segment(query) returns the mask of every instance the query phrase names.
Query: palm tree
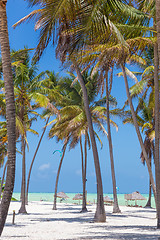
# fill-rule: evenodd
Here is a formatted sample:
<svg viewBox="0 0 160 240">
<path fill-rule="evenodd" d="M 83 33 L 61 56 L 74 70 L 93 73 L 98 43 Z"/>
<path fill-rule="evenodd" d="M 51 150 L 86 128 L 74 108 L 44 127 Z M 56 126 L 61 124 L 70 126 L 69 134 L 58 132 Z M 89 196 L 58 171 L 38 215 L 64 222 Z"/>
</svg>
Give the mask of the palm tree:
<svg viewBox="0 0 160 240">
<path fill-rule="evenodd" d="M 86 184 L 87 168 L 87 131 L 85 131 L 85 135 L 84 150 L 84 154 L 83 152 L 82 139 L 82 135 L 80 138 L 80 143 L 81 155 L 82 171 L 82 175 L 83 189 L 83 193 L 82 208 L 81 212 L 86 212 L 87 210 L 86 195 Z"/>
<path fill-rule="evenodd" d="M 67 140 L 63 147 L 63 151 L 59 165 L 56 178 L 55 188 L 54 195 L 54 199 L 53 210 L 57 210 L 56 204 L 57 196 L 58 183 L 61 169 L 65 153 L 67 145 L 67 141 L 68 142 Z"/>
<path fill-rule="evenodd" d="M 147 12 L 153 20 L 154 29 L 158 32 L 154 34 L 157 38 L 154 47 L 154 76 L 155 96 L 155 172 L 156 182 L 156 186 L 157 192 L 156 190 L 157 197 L 156 195 L 157 201 L 157 228 L 160 228 L 160 169 L 159 165 L 160 159 L 159 149 L 160 139 L 159 134 L 160 130 L 159 123 L 159 111 L 160 107 L 159 96 L 160 89 L 159 91 L 159 72 L 158 74 L 160 59 L 160 19 L 159 15 L 160 11 L 160 0 L 155 0 L 157 1 L 144 1 L 140 2 L 140 6 L 142 10 Z"/>
<path fill-rule="evenodd" d="M 27 140 L 27 130 L 35 134 L 39 134 L 37 132 L 31 129 L 32 122 L 37 119 L 38 113 L 34 110 L 38 107 L 40 107 L 41 93 L 40 95 L 39 90 L 36 85 L 39 83 L 40 79 L 43 75 L 43 72 L 36 76 L 37 67 L 33 61 L 30 65 L 29 53 L 29 49 L 25 49 L 17 52 L 13 52 L 12 56 L 12 60 L 15 89 L 16 109 L 16 115 L 17 123 L 19 123 L 19 129 L 17 129 L 17 134 L 21 139 L 22 161 L 22 174 L 21 197 L 21 205 L 19 213 L 26 213 L 25 203 L 26 181 L 26 163 L 25 154 L 26 146 L 28 145 Z M 35 99 L 38 103 L 33 102 Z"/>
<path fill-rule="evenodd" d="M 71 89 L 71 83 L 72 83 L 71 79 L 66 79 L 62 81 L 64 83 L 60 82 L 60 89 L 65 92 L 66 100 L 61 102 L 66 105 L 60 111 L 61 118 L 53 121 L 54 125 L 52 127 L 50 131 L 50 137 L 54 137 L 55 135 L 60 139 L 69 138 L 70 144 L 70 148 L 73 148 L 79 142 L 80 142 L 82 157 L 82 168 L 83 190 L 83 198 L 84 196 L 82 207 L 82 211 L 86 211 L 86 199 L 85 194 L 86 176 L 87 154 L 87 141 L 90 145 L 88 133 L 88 124 L 85 113 L 81 90 L 79 83 L 74 84 Z M 106 110 L 103 106 L 102 108 L 97 101 L 95 103 L 95 99 L 97 88 L 97 81 L 95 77 L 92 78 L 86 73 L 83 74 L 87 89 L 90 102 L 90 109 L 93 121 L 100 129 L 104 131 L 102 123 L 107 120 L 105 114 Z M 83 161 L 83 157 L 82 143 L 81 139 L 82 135 L 85 135 L 84 150 L 85 148 L 85 157 Z M 61 167 L 63 156 L 61 157 L 60 167 Z M 59 170 L 57 175 L 59 178 Z M 56 205 L 54 205 L 54 209 L 56 209 Z M 114 122 L 111 123 L 115 125 Z M 97 137 L 99 136 L 95 133 Z M 102 103 L 103 101 L 99 102 Z"/>
<path fill-rule="evenodd" d="M 151 164 L 152 156 L 154 160 L 154 141 L 153 141 L 155 137 L 154 124 L 154 108 L 153 99 L 151 96 L 149 100 L 147 103 L 142 99 L 139 100 L 138 106 L 136 110 L 137 116 L 137 121 L 140 128 L 141 126 L 141 131 L 145 133 L 144 146 L 145 146 L 146 152 L 147 153 L 150 165 L 151 167 Z M 151 187 L 152 187 L 150 179 L 149 180 L 149 194 L 148 203 L 147 201 L 146 207 L 151 207 Z M 123 121 L 124 124 L 128 123 L 132 123 L 133 125 L 133 120 L 131 115 L 130 112 L 126 115 L 128 116 Z M 145 159 L 142 151 L 140 156 L 142 163 L 145 164 Z"/>
<path fill-rule="evenodd" d="M 52 109 L 52 113 L 53 112 L 53 108 L 56 114 L 58 114 L 58 110 L 54 106 L 55 99 L 57 98 L 57 94 L 59 97 L 60 95 L 56 89 L 58 82 L 60 78 L 59 75 L 54 73 L 54 71 L 45 71 L 44 78 L 44 79 L 39 82 L 37 86 L 39 90 L 37 91 L 42 94 L 41 98 L 47 96 L 46 97 L 51 100 L 48 100 L 53 103 L 52 104 L 52 108 L 51 105 L 48 101 L 48 104 L 46 106 L 48 109 L 49 105 Z M 26 195 L 26 204 L 28 204 L 28 195 L 30 179 L 32 168 L 38 151 L 44 135 L 47 127 L 48 121 L 49 123 L 50 116 L 47 116 L 46 122 L 44 127 L 36 149 L 30 166 L 27 180 Z M 43 98 L 42 100 L 47 100 Z M 40 98 L 40 103 L 41 101 L 41 99 Z M 35 98 L 36 100 L 36 97 Z"/>
<path fill-rule="evenodd" d="M 47 118 L 47 119 L 42 133 L 36 148 L 33 158 L 31 162 L 28 174 L 27 183 L 26 189 L 25 200 L 25 204 L 28 204 L 28 195 L 30 180 L 32 169 L 35 159 L 41 143 L 47 127 L 47 125 L 49 121 L 50 117 Z"/>
<path fill-rule="evenodd" d="M 12 73 L 11 65 L 10 52 L 7 21 L 6 10 L 6 6 L 7 0 L 0 0 L 0 39 L 1 53 L 2 59 L 3 77 L 5 85 L 6 108 L 7 129 L 8 141 L 8 163 L 6 180 L 2 201 L 0 207 L 0 236 L 2 233 L 3 229 L 6 219 L 8 211 L 9 206 L 11 199 L 14 186 L 15 174 L 15 170 L 16 148 L 16 137 L 15 116 L 14 91 Z"/>
<path fill-rule="evenodd" d="M 129 91 L 128 80 L 127 82 L 127 77 L 124 65 L 125 64 L 121 64 L 122 69 L 125 82 L 126 91 L 128 100 L 130 107 L 131 111 L 134 124 L 137 134 L 141 147 L 141 148 L 143 152 L 143 154 L 145 158 L 149 173 L 152 184 L 154 194 L 155 198 L 155 200 L 157 203 L 156 198 L 156 190 L 155 188 L 154 181 L 151 168 L 149 162 L 148 158 L 143 141 L 141 134 L 139 130 L 139 127 L 137 122 L 136 113 L 135 113 L 131 98 Z"/>
<path fill-rule="evenodd" d="M 108 137 L 109 144 L 110 156 L 111 168 L 112 176 L 113 188 L 114 204 L 113 209 L 113 213 L 117 213 L 121 212 L 118 205 L 117 193 L 116 184 L 116 180 L 114 166 L 113 151 L 112 142 L 110 126 L 110 121 L 109 104 L 109 95 L 110 93 L 108 85 L 108 72 L 107 70 L 106 77 L 106 103 L 107 121 Z"/>
</svg>

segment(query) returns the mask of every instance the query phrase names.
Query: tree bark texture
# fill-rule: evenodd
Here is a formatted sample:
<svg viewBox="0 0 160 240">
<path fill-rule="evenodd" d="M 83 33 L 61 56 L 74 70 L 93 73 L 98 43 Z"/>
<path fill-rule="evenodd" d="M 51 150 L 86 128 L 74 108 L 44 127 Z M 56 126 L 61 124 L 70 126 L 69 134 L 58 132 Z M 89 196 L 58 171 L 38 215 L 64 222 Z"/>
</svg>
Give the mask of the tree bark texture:
<svg viewBox="0 0 160 240">
<path fill-rule="evenodd" d="M 158 49 L 158 45 L 159 44 L 155 43 L 154 48 L 154 77 L 155 95 L 155 160 L 154 158 L 155 164 L 155 169 L 156 187 L 157 206 L 157 227 L 159 230 L 160 226 L 160 168 L 159 143 L 159 134 L 160 130 L 159 125 L 159 116 L 160 112 L 159 105 L 160 107 L 159 100 L 159 66 Z"/>
<path fill-rule="evenodd" d="M 85 172 L 86 174 L 85 168 L 84 157 L 82 143 L 82 139 L 80 136 L 80 142 L 81 156 L 82 171 L 82 177 L 83 191 L 83 197 L 82 204 L 82 208 L 81 212 L 85 212 L 87 211 L 86 204 L 86 177 Z"/>
<path fill-rule="evenodd" d="M 156 0 L 156 21 L 157 35 L 158 50 L 158 52 L 159 64 L 158 64 L 160 67 L 160 0 Z"/>
<path fill-rule="evenodd" d="M 128 84 L 127 77 L 124 64 L 121 64 L 121 66 L 122 70 L 125 83 L 126 91 L 127 96 L 129 104 L 130 107 L 133 120 L 133 121 L 136 131 L 139 141 L 144 157 L 146 162 L 150 178 L 152 185 L 152 187 L 155 199 L 155 203 L 157 203 L 156 196 L 156 189 L 153 176 L 152 171 L 148 157 L 146 152 L 145 147 L 143 143 L 143 141 L 139 128 L 137 121 L 136 115 L 134 109 L 132 102 L 132 100 L 129 92 L 129 88 Z"/>
<path fill-rule="evenodd" d="M 46 130 L 47 125 L 49 121 L 50 117 L 48 117 L 46 123 L 46 124 L 43 130 L 42 134 L 40 138 L 35 152 L 31 163 L 28 175 L 27 183 L 26 192 L 26 199 L 25 203 L 28 204 L 28 194 L 29 188 L 30 178 L 32 170 L 33 165 L 38 151 L 44 135 Z"/>
<path fill-rule="evenodd" d="M 57 210 L 56 204 L 57 196 L 58 183 L 61 169 L 63 160 L 64 158 L 65 153 L 67 145 L 67 142 L 64 146 L 63 152 L 59 165 L 58 169 L 57 174 L 56 180 L 55 187 L 54 199 L 53 210 Z"/>
<path fill-rule="evenodd" d="M 92 121 L 91 115 L 89 107 L 89 103 L 88 99 L 87 90 L 84 83 L 83 77 L 76 63 L 74 63 L 75 70 L 77 74 L 82 90 L 83 94 L 83 98 L 84 102 L 85 111 L 87 119 L 89 130 L 91 141 L 93 154 L 95 167 L 96 176 L 97 184 L 97 203 L 96 212 L 94 218 L 95 221 L 98 222 L 105 222 L 106 220 L 106 216 L 104 206 L 103 194 L 103 190 L 101 174 L 99 159 L 97 147 L 95 139 Z"/>
<path fill-rule="evenodd" d="M 19 214 L 20 213 L 26 214 L 27 213 L 25 205 L 25 198 L 26 182 L 26 167 L 25 152 L 25 146 L 26 146 L 25 142 L 24 135 L 22 135 L 21 143 L 22 151 L 22 177 L 21 192 L 21 206 L 19 210 Z"/>
<path fill-rule="evenodd" d="M 149 195 L 147 203 L 145 207 L 147 208 L 151 208 L 151 202 L 152 190 L 150 178 L 149 179 Z M 150 166 L 153 165 L 151 163 L 152 159 L 151 150 L 149 154 Z"/>
<path fill-rule="evenodd" d="M 114 165 L 113 150 L 112 141 L 110 125 L 110 121 L 109 106 L 109 96 L 108 79 L 108 71 L 106 74 L 106 107 L 107 123 L 108 136 L 109 146 L 110 157 L 111 169 L 112 178 L 113 192 L 114 202 L 113 209 L 113 213 L 119 213 L 121 212 L 119 208 L 117 195 L 116 184 L 115 170 Z"/>
<path fill-rule="evenodd" d="M 5 87 L 6 110 L 7 131 L 8 141 L 8 165 L 7 170 L 6 181 L 2 199 L 2 201 L 0 205 L 0 236 L 1 236 L 4 226 L 8 212 L 9 207 L 13 191 L 15 178 L 15 170 L 16 148 L 16 134 L 15 113 L 14 90 L 12 72 L 10 54 L 9 38 L 8 33 L 7 17 L 6 12 L 6 3 L 7 1 L 0 0 L 0 44 L 1 48 L 2 66 L 3 76 Z"/>
</svg>

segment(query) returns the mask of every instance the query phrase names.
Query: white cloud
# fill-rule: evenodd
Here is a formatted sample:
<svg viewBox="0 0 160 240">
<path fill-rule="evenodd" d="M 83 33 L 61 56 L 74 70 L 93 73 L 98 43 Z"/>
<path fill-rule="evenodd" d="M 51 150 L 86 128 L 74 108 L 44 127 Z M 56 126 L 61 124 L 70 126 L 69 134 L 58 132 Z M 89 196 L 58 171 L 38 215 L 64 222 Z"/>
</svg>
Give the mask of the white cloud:
<svg viewBox="0 0 160 240">
<path fill-rule="evenodd" d="M 39 167 L 39 170 L 42 171 L 50 168 L 50 164 L 48 163 L 49 164 L 44 164 Z"/>
</svg>

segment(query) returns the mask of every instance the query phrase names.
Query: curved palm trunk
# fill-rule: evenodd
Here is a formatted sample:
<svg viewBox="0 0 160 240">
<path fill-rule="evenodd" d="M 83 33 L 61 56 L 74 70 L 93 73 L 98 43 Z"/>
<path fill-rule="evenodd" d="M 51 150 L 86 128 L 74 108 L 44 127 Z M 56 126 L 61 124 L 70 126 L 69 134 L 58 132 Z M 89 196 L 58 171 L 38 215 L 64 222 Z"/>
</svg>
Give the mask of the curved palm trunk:
<svg viewBox="0 0 160 240">
<path fill-rule="evenodd" d="M 105 222 L 106 220 L 106 216 L 104 207 L 103 192 L 102 180 L 101 176 L 101 172 L 100 168 L 99 159 L 96 142 L 95 139 L 92 121 L 91 115 L 89 107 L 89 104 L 87 92 L 84 82 L 83 78 L 79 69 L 77 65 L 74 63 L 75 70 L 79 79 L 83 94 L 84 105 L 85 107 L 85 111 L 87 119 L 89 130 L 91 141 L 93 154 L 95 167 L 96 176 L 97 184 L 97 205 L 96 212 L 94 218 L 96 222 Z"/>
<path fill-rule="evenodd" d="M 25 142 L 24 135 L 22 135 L 21 145 L 22 147 L 22 155 L 23 153 L 22 160 L 22 178 L 21 193 L 21 206 L 19 210 L 19 214 L 20 213 L 26 214 L 27 213 L 25 205 L 25 195 L 26 179 L 26 168 L 25 153 L 25 145 L 26 147 Z"/>
<path fill-rule="evenodd" d="M 0 206 L 0 236 L 1 236 L 4 226 L 8 212 L 9 207 L 13 191 L 15 178 L 15 171 L 16 149 L 16 137 L 15 114 L 14 90 L 12 72 L 10 54 L 10 50 L 8 32 L 7 20 L 6 11 L 6 5 L 7 1 L 0 0 L 0 40 L 1 52 L 2 60 L 3 76 L 5 87 L 6 110 L 7 129 L 8 143 L 8 163 L 6 181 L 2 199 Z"/>
<path fill-rule="evenodd" d="M 8 161 L 6 161 L 3 171 L 3 174 L 1 182 L 0 193 L 0 202 L 1 200 L 2 190 L 3 188 L 4 180 L 7 167 Z"/>
<path fill-rule="evenodd" d="M 58 169 L 56 180 L 55 188 L 54 201 L 53 210 L 57 210 L 56 206 L 57 192 L 59 178 L 60 172 L 62 165 L 62 164 L 64 157 L 67 145 L 67 142 L 64 146 L 63 152 L 60 162 Z"/>
<path fill-rule="evenodd" d="M 159 96 L 160 98 L 159 91 L 159 66 L 158 49 L 158 45 L 159 44 L 155 43 L 154 48 L 154 77 L 155 95 L 155 160 L 154 158 L 155 164 L 155 169 L 156 185 L 156 189 L 157 205 L 156 203 L 157 211 L 157 227 L 159 230 L 160 226 L 160 158 L 159 153 L 160 155 L 159 149 L 160 145 L 159 147 L 160 141 L 159 143 L 160 124 L 159 120 L 160 122 L 159 113 L 160 109 Z"/>
<path fill-rule="evenodd" d="M 149 161 L 145 148 L 139 128 L 137 121 L 136 115 L 134 109 L 130 95 L 129 91 L 128 80 L 127 82 L 127 77 L 124 64 L 121 64 L 121 66 L 124 78 L 126 90 L 127 96 L 129 103 L 132 115 L 133 121 L 136 131 L 139 141 L 144 157 L 146 162 L 150 178 L 151 182 L 154 195 L 155 199 L 155 203 L 157 204 L 156 195 L 156 189 L 152 173 L 152 169 L 151 169 Z"/>
<path fill-rule="evenodd" d="M 121 212 L 119 208 L 117 194 L 116 185 L 116 181 L 114 165 L 113 153 L 112 140 L 111 135 L 110 122 L 109 105 L 109 97 L 108 80 L 108 73 L 107 71 L 106 78 L 106 101 L 107 123 L 108 134 L 109 148 L 110 156 L 111 170 L 112 176 L 113 192 L 114 202 L 113 209 L 113 213 L 119 213 Z"/>
<path fill-rule="evenodd" d="M 24 203 L 28 204 L 28 196 L 29 186 L 31 173 L 33 165 L 35 159 L 41 143 L 45 132 L 46 130 L 47 125 L 49 121 L 50 117 L 49 116 L 46 122 L 46 124 L 44 128 L 41 136 L 39 141 L 35 152 L 31 163 L 28 175 L 27 183 L 26 194 L 26 202 Z"/>
<path fill-rule="evenodd" d="M 83 190 L 83 197 L 82 204 L 82 208 L 81 212 L 85 212 L 87 211 L 86 204 L 86 172 L 84 166 L 84 160 L 83 153 L 82 140 L 80 136 L 80 142 L 81 156 L 82 170 L 82 176 Z"/>
</svg>

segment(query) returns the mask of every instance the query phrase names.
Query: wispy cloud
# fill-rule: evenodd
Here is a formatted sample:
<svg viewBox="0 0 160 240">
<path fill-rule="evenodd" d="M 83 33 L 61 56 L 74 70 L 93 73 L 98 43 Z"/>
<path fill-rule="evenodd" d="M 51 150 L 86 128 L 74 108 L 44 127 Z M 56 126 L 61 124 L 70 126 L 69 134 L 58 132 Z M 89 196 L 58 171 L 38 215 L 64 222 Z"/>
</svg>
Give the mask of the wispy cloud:
<svg viewBox="0 0 160 240">
<path fill-rule="evenodd" d="M 48 163 L 49 164 L 44 164 L 39 167 L 39 170 L 42 171 L 43 171 L 50 168 L 50 164 Z"/>
</svg>

